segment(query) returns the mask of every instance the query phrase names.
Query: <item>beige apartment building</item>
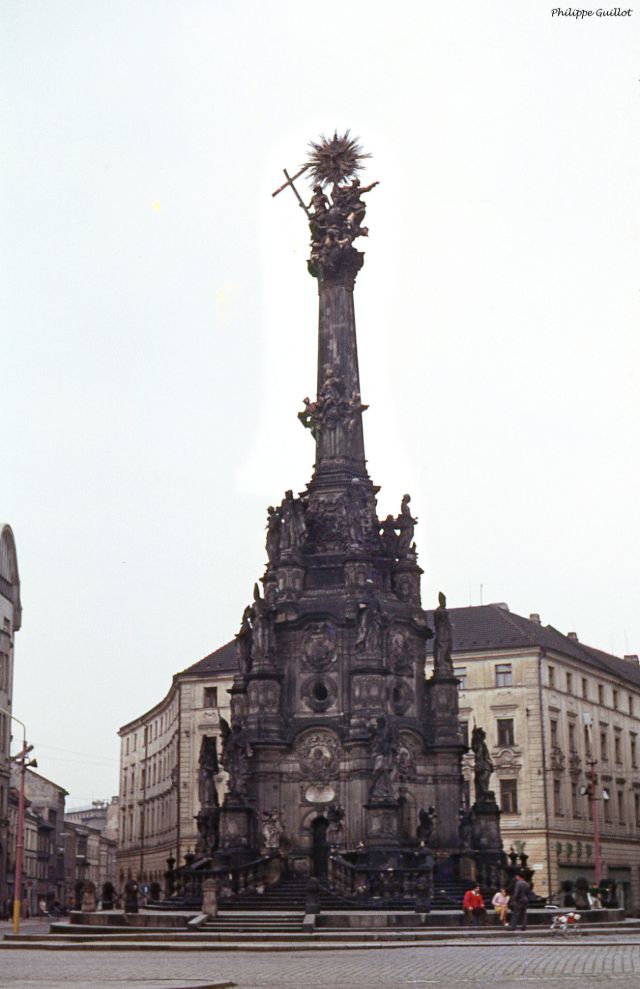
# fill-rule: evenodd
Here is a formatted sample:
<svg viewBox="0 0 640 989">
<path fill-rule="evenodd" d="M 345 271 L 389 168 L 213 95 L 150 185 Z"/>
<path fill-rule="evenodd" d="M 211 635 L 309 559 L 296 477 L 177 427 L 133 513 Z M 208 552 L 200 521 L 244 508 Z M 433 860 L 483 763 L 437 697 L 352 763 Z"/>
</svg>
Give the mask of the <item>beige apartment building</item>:
<svg viewBox="0 0 640 989">
<path fill-rule="evenodd" d="M 558 891 L 563 880 L 595 879 L 594 807 L 600 824 L 603 876 L 615 880 L 629 910 L 640 909 L 640 773 L 638 741 L 640 730 L 640 669 L 637 656 L 616 657 L 580 643 L 574 632 L 564 635 L 533 614 L 527 619 L 510 612 L 506 604 L 450 609 L 453 631 L 455 671 L 460 679 L 460 715 L 465 736 L 475 724 L 485 729 L 495 771 L 492 782 L 502 812 L 501 827 L 506 851 L 512 846 L 528 855 L 537 892 L 544 896 Z M 464 774 L 472 789 L 472 756 L 464 756 Z M 588 794 L 594 772 L 596 779 L 593 803 Z"/>
<path fill-rule="evenodd" d="M 130 876 L 145 885 L 158 884 L 164 889 L 164 876 L 170 856 L 183 865 L 185 853 L 194 852 L 198 835 L 195 818 L 199 811 L 198 790 L 199 758 L 204 736 L 219 738 L 221 716 L 230 721 L 229 692 L 237 667 L 235 642 L 231 642 L 174 676 L 168 693 L 156 706 L 118 730 L 121 742 L 117 867 L 119 891 Z M 224 794 L 226 774 L 221 772 L 216 781 L 221 803 Z"/>
</svg>

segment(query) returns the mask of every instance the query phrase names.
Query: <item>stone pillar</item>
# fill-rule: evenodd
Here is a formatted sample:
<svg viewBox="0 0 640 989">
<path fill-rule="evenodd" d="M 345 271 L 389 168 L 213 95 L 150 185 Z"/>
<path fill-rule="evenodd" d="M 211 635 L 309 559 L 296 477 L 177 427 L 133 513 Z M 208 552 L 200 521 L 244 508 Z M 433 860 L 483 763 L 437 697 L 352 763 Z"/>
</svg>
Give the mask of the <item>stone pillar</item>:
<svg viewBox="0 0 640 989">
<path fill-rule="evenodd" d="M 96 889 L 95 884 L 91 881 L 87 881 L 84 885 L 81 908 L 82 912 L 94 912 L 97 906 L 96 895 Z"/>
<path fill-rule="evenodd" d="M 214 878 L 205 879 L 202 885 L 203 897 L 202 912 L 211 918 L 215 918 L 218 913 L 218 883 Z"/>
</svg>

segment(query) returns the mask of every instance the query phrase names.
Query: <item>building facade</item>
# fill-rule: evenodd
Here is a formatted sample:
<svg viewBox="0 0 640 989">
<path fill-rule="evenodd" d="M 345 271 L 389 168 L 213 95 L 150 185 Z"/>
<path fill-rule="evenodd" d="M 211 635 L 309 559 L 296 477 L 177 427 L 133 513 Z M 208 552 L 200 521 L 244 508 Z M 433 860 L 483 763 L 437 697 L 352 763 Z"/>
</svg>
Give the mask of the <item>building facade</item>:
<svg viewBox="0 0 640 989">
<path fill-rule="evenodd" d="M 30 768 L 25 768 L 25 823 L 22 902 L 24 912 L 35 913 L 39 902 L 43 900 L 50 906 L 56 901 L 63 905 L 66 901 L 64 819 L 66 790 Z M 15 858 L 20 778 L 20 768 L 12 765 L 9 810 L 9 850 L 7 876 L 8 894 L 9 901 L 13 898 L 15 886 Z"/>
<path fill-rule="evenodd" d="M 181 865 L 186 854 L 195 852 L 198 836 L 196 820 L 200 807 L 198 792 L 199 761 L 204 737 L 211 739 L 220 753 L 220 718 L 229 719 L 229 692 L 237 665 L 235 643 L 229 643 L 173 677 L 171 688 L 163 700 L 141 716 L 119 729 L 121 742 L 117 866 L 117 889 L 121 890 L 128 878 L 132 877 L 145 886 L 158 885 L 163 887 L 169 857 Z M 226 773 L 219 772 L 215 782 L 220 803 L 225 791 Z"/>
<path fill-rule="evenodd" d="M 501 829 L 506 849 L 524 850 L 535 873 L 535 888 L 542 896 L 557 892 L 563 881 L 583 877 L 592 883 L 596 869 L 593 812 L 598 816 L 603 877 L 615 880 L 629 910 L 640 909 L 640 669 L 637 656 L 616 657 L 580 643 L 574 632 L 564 635 L 551 626 L 542 626 L 539 615 L 517 616 L 505 604 L 452 609 L 454 670 L 460 682 L 460 716 L 465 740 L 475 723 L 485 729 L 494 768 L 492 782 L 501 811 Z M 472 801 L 473 758 L 468 754 L 463 761 L 468 797 Z"/>
<path fill-rule="evenodd" d="M 108 882 L 115 886 L 117 882 L 116 854 L 117 844 L 118 812 L 119 808 L 118 797 L 114 796 L 111 801 L 101 800 L 96 801 L 89 807 L 79 808 L 65 812 L 64 829 L 65 869 L 65 881 L 68 892 L 76 890 L 81 883 L 90 882 L 95 884 L 99 896 L 103 886 Z"/>
<path fill-rule="evenodd" d="M 14 636 L 21 626 L 20 584 L 14 535 L 9 525 L 0 525 L 0 912 L 4 912 L 10 899 L 7 878 L 9 851 L 10 782 L 11 776 L 10 763 L 11 723 L 9 714 L 12 710 L 14 652 Z"/>
</svg>

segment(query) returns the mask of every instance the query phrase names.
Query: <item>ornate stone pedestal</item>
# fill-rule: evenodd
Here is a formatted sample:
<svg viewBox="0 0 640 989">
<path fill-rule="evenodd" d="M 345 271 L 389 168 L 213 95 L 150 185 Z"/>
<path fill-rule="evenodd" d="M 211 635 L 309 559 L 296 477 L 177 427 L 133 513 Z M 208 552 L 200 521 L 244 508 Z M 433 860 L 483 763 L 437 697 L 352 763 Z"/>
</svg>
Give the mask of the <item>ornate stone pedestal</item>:
<svg viewBox="0 0 640 989">
<path fill-rule="evenodd" d="M 502 842 L 499 825 L 500 811 L 497 805 L 493 791 L 489 791 L 487 798 L 474 804 L 472 809 L 473 817 L 473 847 L 482 852 L 502 852 Z"/>
<path fill-rule="evenodd" d="M 381 800 L 379 801 L 370 801 L 364 805 L 365 815 L 365 833 L 367 840 L 367 846 L 371 849 L 397 846 L 400 835 L 400 805 L 398 801 L 392 800 Z"/>
<path fill-rule="evenodd" d="M 239 803 L 225 802 L 220 819 L 220 847 L 225 853 L 246 850 L 253 844 L 254 837 L 253 832 L 253 810 L 245 804 Z"/>
</svg>

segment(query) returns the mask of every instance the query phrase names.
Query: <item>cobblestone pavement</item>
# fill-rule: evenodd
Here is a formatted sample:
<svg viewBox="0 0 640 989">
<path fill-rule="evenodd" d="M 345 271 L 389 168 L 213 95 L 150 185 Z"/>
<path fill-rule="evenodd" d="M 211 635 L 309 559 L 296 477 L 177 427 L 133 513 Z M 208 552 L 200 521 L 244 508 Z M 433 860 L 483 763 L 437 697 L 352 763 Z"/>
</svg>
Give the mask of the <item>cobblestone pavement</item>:
<svg viewBox="0 0 640 989">
<path fill-rule="evenodd" d="M 533 989 L 599 989 L 606 986 L 623 989 L 640 989 L 640 946 L 620 940 L 616 943 L 529 944 L 513 941 L 503 944 L 453 944 L 389 949 L 385 947 L 359 950 L 289 953 L 191 952 L 178 955 L 167 952 L 59 952 L 4 949 L 0 955 L 0 989 L 174 989 L 198 989 L 230 981 L 242 989 L 409 989 L 424 987 L 467 989 L 513 989 L 514 984 Z"/>
</svg>

